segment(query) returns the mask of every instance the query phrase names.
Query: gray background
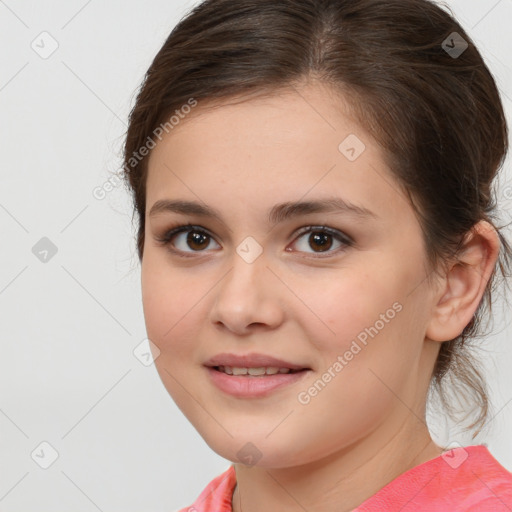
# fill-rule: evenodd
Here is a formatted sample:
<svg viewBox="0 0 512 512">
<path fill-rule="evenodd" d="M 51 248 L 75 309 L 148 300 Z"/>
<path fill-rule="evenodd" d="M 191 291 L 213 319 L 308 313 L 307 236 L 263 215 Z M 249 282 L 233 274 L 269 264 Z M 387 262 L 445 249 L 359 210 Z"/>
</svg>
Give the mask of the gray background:
<svg viewBox="0 0 512 512">
<path fill-rule="evenodd" d="M 142 364 L 132 353 L 145 337 L 140 290 L 140 272 L 136 256 L 129 197 L 119 183 L 100 200 L 92 192 L 103 185 L 121 165 L 120 152 L 127 116 L 144 73 L 173 26 L 197 1 L 77 0 L 58 1 L 0 0 L 0 139 L 2 160 L 0 168 L 0 320 L 1 332 L 0 381 L 0 511 L 171 511 L 191 504 L 205 485 L 231 463 L 213 453 L 169 398 L 153 366 Z M 512 378 L 511 313 L 497 306 L 493 334 L 485 343 L 486 366 L 494 407 L 492 429 L 473 441 L 438 419 L 430 419 L 438 439 L 468 444 L 485 443 L 501 463 L 512 471 Z M 448 3 L 478 45 L 497 80 L 512 125 L 512 0 L 453 0 Z M 504 220 L 512 218 L 512 184 L 509 158 L 499 188 Z M 39 466 L 51 462 L 52 449 L 59 455 L 47 470 Z M 53 256 L 47 241 L 39 241 L 46 236 L 58 250 Z M 53 44 L 59 47 L 48 56 Z"/>
</svg>

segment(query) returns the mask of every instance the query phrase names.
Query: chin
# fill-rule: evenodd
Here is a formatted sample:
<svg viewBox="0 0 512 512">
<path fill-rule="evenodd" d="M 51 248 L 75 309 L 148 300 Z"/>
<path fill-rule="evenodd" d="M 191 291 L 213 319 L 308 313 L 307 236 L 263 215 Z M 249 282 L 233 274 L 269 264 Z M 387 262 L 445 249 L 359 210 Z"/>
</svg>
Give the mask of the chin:
<svg viewBox="0 0 512 512">
<path fill-rule="evenodd" d="M 305 463 L 303 453 L 298 452 L 296 446 L 288 446 L 284 440 L 277 437 L 272 440 L 261 434 L 252 436 L 248 431 L 246 435 L 229 437 L 228 433 L 221 439 L 217 436 L 202 436 L 209 447 L 216 453 L 223 458 L 228 460 L 233 463 L 244 465 L 248 467 L 259 467 L 269 469 L 291 467 Z"/>
</svg>

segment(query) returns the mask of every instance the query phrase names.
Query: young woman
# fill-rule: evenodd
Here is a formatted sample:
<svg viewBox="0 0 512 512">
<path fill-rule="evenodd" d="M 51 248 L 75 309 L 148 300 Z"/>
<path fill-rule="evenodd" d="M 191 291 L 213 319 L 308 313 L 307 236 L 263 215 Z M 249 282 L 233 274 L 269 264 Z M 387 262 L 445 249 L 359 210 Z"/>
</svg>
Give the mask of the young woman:
<svg viewBox="0 0 512 512">
<path fill-rule="evenodd" d="M 334 511 L 512 511 L 512 476 L 483 445 L 441 447 L 433 441 L 424 417 L 431 390 L 437 390 L 452 415 L 445 387 L 450 382 L 476 418 L 468 428 L 480 431 L 488 420 L 485 384 L 467 345 L 477 337 L 498 269 L 508 278 L 511 249 L 496 223 L 492 185 L 507 151 L 507 127 L 497 87 L 472 40 L 450 14 L 427 0 L 207 0 L 196 7 L 175 27 L 149 68 L 130 116 L 124 152 L 126 177 L 133 194 L 138 223 L 137 247 L 141 263 L 144 316 L 159 375 L 177 405 L 215 452 L 233 462 L 228 471 L 214 478 L 187 512 Z"/>
</svg>

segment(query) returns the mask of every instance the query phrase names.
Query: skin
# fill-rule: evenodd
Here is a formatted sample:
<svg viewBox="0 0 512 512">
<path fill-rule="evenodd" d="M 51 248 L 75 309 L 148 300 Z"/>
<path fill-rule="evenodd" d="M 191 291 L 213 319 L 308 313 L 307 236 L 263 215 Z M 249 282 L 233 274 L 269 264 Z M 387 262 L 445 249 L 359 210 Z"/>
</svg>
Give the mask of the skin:
<svg viewBox="0 0 512 512">
<path fill-rule="evenodd" d="M 417 217 L 389 171 L 381 146 L 349 115 L 343 98 L 321 83 L 309 82 L 297 88 L 209 110 L 200 104 L 151 151 L 148 170 L 145 245 L 142 263 L 142 297 L 148 336 L 161 351 L 155 361 L 161 380 L 180 409 L 214 451 L 235 464 L 237 484 L 233 498 L 233 511 L 260 512 L 271 510 L 335 512 L 350 511 L 400 474 L 441 454 L 443 449 L 433 442 L 425 422 L 426 391 L 441 342 L 459 335 L 477 308 L 498 255 L 499 240 L 493 228 L 483 221 L 477 225 L 460 260 L 429 283 L 421 232 Z M 212 385 L 203 363 L 219 352 L 245 353 L 263 352 L 313 369 L 304 379 L 264 398 L 242 399 L 227 395 Z M 319 199 L 333 195 L 372 210 L 378 218 L 359 219 L 347 213 L 315 213 L 294 218 L 272 227 L 267 220 L 267 211 L 278 202 Z M 358 334 L 374 324 L 396 302 L 402 307 L 306 406 L 298 402 L 298 393 L 308 389 L 349 347 Z M 149 217 L 151 207 L 160 198 L 199 201 L 219 210 L 225 223 L 209 218 L 165 212 Z M 187 244 L 186 233 L 175 235 L 173 248 L 192 257 L 176 255 L 156 239 L 172 227 L 189 223 L 200 226 L 210 234 L 201 244 Z M 350 247 L 327 235 L 327 253 L 312 242 L 309 234 L 296 234 L 301 227 L 328 226 L 355 240 Z M 337 147 L 350 134 L 355 134 L 367 147 L 355 161 L 349 161 Z M 248 235 L 259 243 L 264 252 L 250 264 L 235 251 Z M 242 464 L 236 453 L 250 441 L 262 455 L 253 467 Z"/>
</svg>

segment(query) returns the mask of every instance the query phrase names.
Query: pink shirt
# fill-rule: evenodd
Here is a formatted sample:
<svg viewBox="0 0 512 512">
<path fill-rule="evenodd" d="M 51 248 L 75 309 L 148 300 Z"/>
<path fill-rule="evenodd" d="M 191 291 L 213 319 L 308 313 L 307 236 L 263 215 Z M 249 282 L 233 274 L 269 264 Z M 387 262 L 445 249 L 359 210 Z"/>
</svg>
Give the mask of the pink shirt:
<svg viewBox="0 0 512 512">
<path fill-rule="evenodd" d="M 454 448 L 437 457 L 412 468 L 397 477 L 357 507 L 351 512 L 512 512 L 512 473 L 505 469 L 490 453 L 485 445 Z M 192 506 L 180 510 L 179 512 L 232 512 L 231 501 L 236 482 L 236 474 L 233 464 L 228 470 L 215 478 L 209 483 Z"/>
</svg>

